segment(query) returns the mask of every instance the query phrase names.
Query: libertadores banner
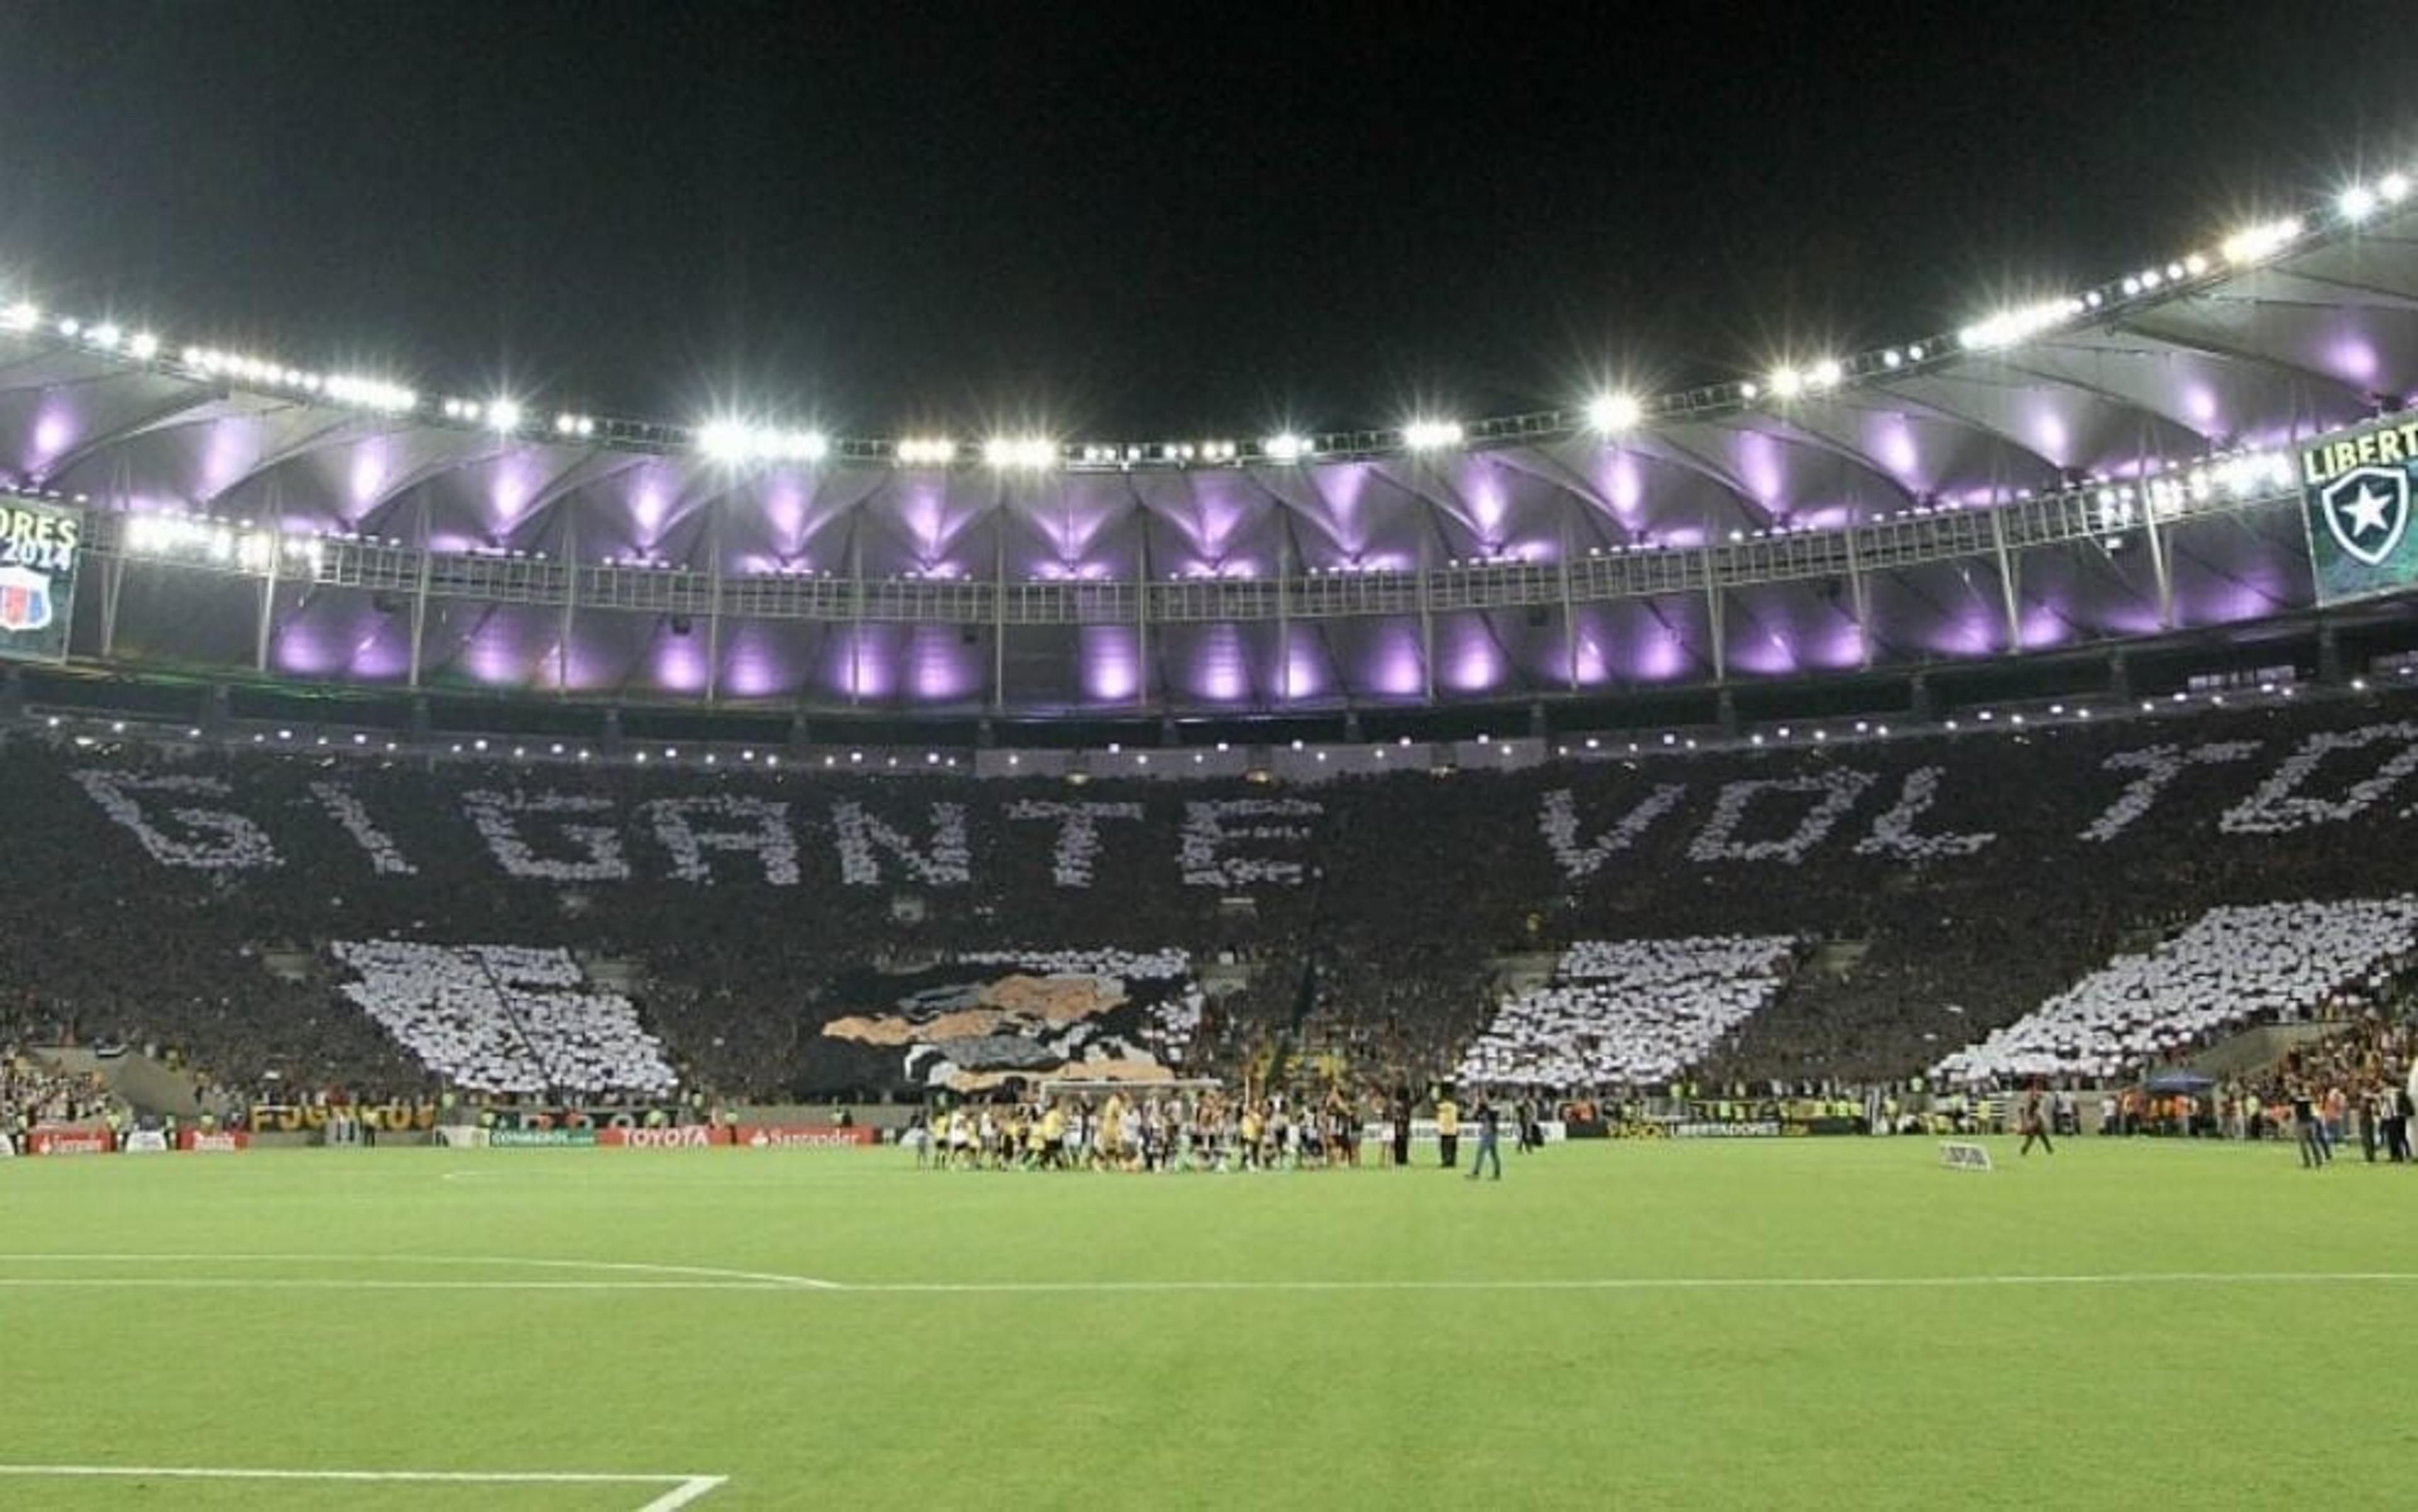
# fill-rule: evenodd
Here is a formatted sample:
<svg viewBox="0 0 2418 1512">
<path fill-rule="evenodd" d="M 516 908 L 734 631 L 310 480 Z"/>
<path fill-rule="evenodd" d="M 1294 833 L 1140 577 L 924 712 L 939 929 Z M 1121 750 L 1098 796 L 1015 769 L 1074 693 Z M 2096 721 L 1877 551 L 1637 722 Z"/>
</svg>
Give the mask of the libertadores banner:
<svg viewBox="0 0 2418 1512">
<path fill-rule="evenodd" d="M 2418 488 L 2418 420 L 2380 424 L 2329 435 L 2301 448 L 2303 498 L 2319 603 L 2399 592 L 2418 582 L 2418 533 L 2410 529 L 2414 488 Z"/>
<path fill-rule="evenodd" d="M 66 659 L 84 518 L 80 510 L 10 496 L 0 499 L 0 658 L 57 662 Z"/>
</svg>

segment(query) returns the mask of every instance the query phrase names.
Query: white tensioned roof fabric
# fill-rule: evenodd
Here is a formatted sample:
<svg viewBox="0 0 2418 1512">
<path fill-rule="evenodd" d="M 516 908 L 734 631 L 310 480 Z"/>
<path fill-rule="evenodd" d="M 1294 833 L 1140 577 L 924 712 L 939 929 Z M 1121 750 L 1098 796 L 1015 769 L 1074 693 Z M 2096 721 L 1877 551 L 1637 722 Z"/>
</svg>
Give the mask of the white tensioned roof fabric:
<svg viewBox="0 0 2418 1512">
<path fill-rule="evenodd" d="M 2311 574 L 2284 471 L 2147 523 L 2149 484 L 2226 453 L 2268 451 L 2405 405 L 2418 389 L 2418 215 L 2398 206 L 2356 228 L 2305 239 L 2267 263 L 2177 281 L 2156 296 L 2114 301 L 2013 345 L 1853 369 L 1845 381 L 1776 397 L 1663 408 L 1615 436 L 1553 423 L 1422 453 L 1371 441 L 1283 463 L 992 469 L 968 441 L 956 466 L 904 466 L 845 445 L 819 461 L 721 462 L 623 425 L 566 436 L 538 405 L 518 432 L 348 408 L 35 331 L 0 334 L 0 480 L 124 520 L 170 512 L 328 537 L 326 559 L 280 569 L 262 654 L 260 583 L 220 563 L 131 559 L 106 625 L 99 591 L 79 596 L 76 652 L 351 683 L 929 711 L 1265 711 L 1587 694 L 1997 655 L 2259 619 L 2308 606 Z"/>
</svg>

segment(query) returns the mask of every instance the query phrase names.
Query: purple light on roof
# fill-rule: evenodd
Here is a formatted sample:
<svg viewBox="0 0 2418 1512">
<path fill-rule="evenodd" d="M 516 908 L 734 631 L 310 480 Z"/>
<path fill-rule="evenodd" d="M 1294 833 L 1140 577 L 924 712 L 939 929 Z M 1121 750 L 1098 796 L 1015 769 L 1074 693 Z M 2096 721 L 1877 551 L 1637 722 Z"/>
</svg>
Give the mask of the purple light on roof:
<svg viewBox="0 0 2418 1512">
<path fill-rule="evenodd" d="M 1507 512 L 1507 501 L 1498 474 L 1490 468 L 1468 492 L 1467 496 L 1474 524 L 1483 537 L 1492 539 L 1498 536 Z"/>
<path fill-rule="evenodd" d="M 899 507 L 899 518 L 907 527 L 919 556 L 929 558 L 940 554 L 951 536 L 943 489 L 931 480 L 920 477 L 908 487 L 906 499 Z"/>
<path fill-rule="evenodd" d="M 1492 640 L 1478 625 L 1464 626 L 1457 637 L 1458 644 L 1445 654 L 1445 684 L 1453 691 L 1467 693 L 1483 692 L 1494 687 L 1504 677 L 1503 662 Z"/>
<path fill-rule="evenodd" d="M 1599 492 L 1615 512 L 1625 520 L 1632 519 L 1644 506 L 1646 489 L 1645 464 L 1637 452 L 1624 449 L 1603 451 L 1595 471 L 1595 481 Z"/>
<path fill-rule="evenodd" d="M 1814 660 L 1827 670 L 1840 670 L 1860 665 L 1864 660 L 1865 639 L 1862 628 L 1851 621 L 1847 621 L 1816 637 Z"/>
<path fill-rule="evenodd" d="M 33 452 L 28 460 L 28 466 L 38 471 L 44 468 L 73 443 L 77 435 L 76 423 L 63 404 L 46 396 L 33 431 Z"/>
<path fill-rule="evenodd" d="M 1609 678 L 1609 664 L 1599 643 L 1592 636 L 1582 636 L 1577 644 L 1573 665 L 1576 680 L 1582 687 L 1594 687 L 1602 685 Z"/>
<path fill-rule="evenodd" d="M 382 497 L 390 474 L 389 445 L 383 437 L 365 442 L 354 449 L 348 469 L 347 487 L 351 508 L 347 519 L 357 520 L 375 506 Z"/>
<path fill-rule="evenodd" d="M 248 426 L 225 419 L 208 424 L 203 448 L 201 496 L 206 499 L 217 497 L 249 471 L 258 450 Z"/>
<path fill-rule="evenodd" d="M 1234 536 L 1251 519 L 1251 511 L 1221 482 L 1207 482 L 1199 491 L 1197 509 L 1190 519 L 1179 514 L 1168 517 L 1202 558 L 1214 559 L 1226 556 Z"/>
<path fill-rule="evenodd" d="M 1677 632 L 1650 625 L 1645 631 L 1643 640 L 1636 645 L 1634 670 L 1639 679 L 1650 681 L 1671 680 L 1681 677 L 1688 669 L 1689 660 L 1681 636 Z"/>
<path fill-rule="evenodd" d="M 1997 650 L 2002 626 L 1989 606 L 1977 604 L 1954 615 L 1949 625 L 1945 648 L 1950 653 L 1975 656 L 1986 656 Z"/>
<path fill-rule="evenodd" d="M 1426 691 L 1420 641 L 1413 626 L 1391 622 L 1379 630 L 1373 649 L 1374 662 L 1370 682 L 1376 692 L 1391 697 L 1407 698 L 1421 696 Z"/>
<path fill-rule="evenodd" d="M 773 696 L 792 691 L 782 668 L 783 647 L 777 633 L 761 624 L 742 624 L 727 632 L 722 685 L 735 697 L 758 698 Z"/>
<path fill-rule="evenodd" d="M 2183 407 L 2196 424 L 2204 429 L 2215 427 L 2219 420 L 2220 406 L 2216 392 L 2204 382 L 2193 382 L 2185 386 L 2183 396 Z"/>
<path fill-rule="evenodd" d="M 826 638 L 824 659 L 829 683 L 844 694 L 862 699 L 880 700 L 890 696 L 895 687 L 895 655 L 880 626 L 863 626 L 855 630 L 836 629 Z"/>
<path fill-rule="evenodd" d="M 498 532 L 509 530 L 522 519 L 536 491 L 536 483 L 531 466 L 516 453 L 497 466 L 489 481 L 488 496 L 490 518 Z"/>
<path fill-rule="evenodd" d="M 346 666 L 345 649 L 336 642 L 335 626 L 298 619 L 286 625 L 277 634 L 271 655 L 278 671 L 306 678 L 325 677 Z"/>
<path fill-rule="evenodd" d="M 920 701 L 941 703 L 962 700 L 979 690 L 979 655 L 970 656 L 956 627 L 941 625 L 917 626 L 911 632 L 908 650 L 910 686 L 913 696 Z"/>
<path fill-rule="evenodd" d="M 408 631 L 380 624 L 356 642 L 346 667 L 347 676 L 362 681 L 388 681 L 401 679 L 407 674 L 409 664 Z"/>
<path fill-rule="evenodd" d="M 1178 695 L 1216 704 L 1237 704 L 1251 696 L 1249 638 L 1240 627 L 1230 623 L 1213 623 L 1188 627 L 1170 627 L 1160 647 L 1169 661 Z"/>
<path fill-rule="evenodd" d="M 2251 569 L 2237 581 L 2216 580 L 2178 592 L 2186 619 L 2195 623 L 2228 623 L 2274 614 L 2285 597 L 2281 584 L 2260 580 L 2266 575 Z"/>
<path fill-rule="evenodd" d="M 1297 635 L 1290 648 L 1282 676 L 1283 696 L 1288 701 L 1316 698 L 1325 692 L 1324 671 L 1313 649 L 1302 642 Z"/>
<path fill-rule="evenodd" d="M 1776 676 L 1797 672 L 1800 668 L 1791 637 L 1784 634 L 1771 634 L 1749 624 L 1741 624 L 1726 654 L 1727 663 L 1733 668 L 1758 675 Z"/>
<path fill-rule="evenodd" d="M 2034 449 L 2058 466 L 2072 466 L 2070 431 L 2064 418 L 2044 403 L 2037 407 L 2028 428 L 2034 444 Z"/>
<path fill-rule="evenodd" d="M 666 632 L 658 640 L 650 657 L 650 675 L 652 684 L 659 689 L 680 693 L 701 693 L 708 681 L 708 664 L 701 626 L 685 634 Z"/>
<path fill-rule="evenodd" d="M 785 555 L 793 555 L 802 543 L 807 521 L 807 503 L 803 491 L 794 477 L 784 474 L 771 488 L 764 500 L 764 515 L 774 535 L 776 550 Z"/>
<path fill-rule="evenodd" d="M 526 663 L 513 644 L 512 627 L 506 616 L 498 615 L 472 634 L 464 646 L 462 662 L 468 674 L 479 682 L 497 686 L 516 685 L 526 680 Z"/>
<path fill-rule="evenodd" d="M 2024 649 L 2041 649 L 2063 644 L 2074 636 L 2074 632 L 2054 604 L 2042 603 L 2023 606 L 2018 617 L 2019 634 Z"/>
<path fill-rule="evenodd" d="M 1779 442 L 1767 433 L 1756 431 L 1739 435 L 1735 447 L 1737 472 L 1752 497 L 1768 508 L 1775 506 L 1784 498 L 1786 492 L 1785 469 Z"/>
<path fill-rule="evenodd" d="M 1884 412 L 1873 415 L 1864 425 L 1864 447 L 1892 477 L 1910 488 L 1920 490 L 1928 481 L 1921 466 L 1920 451 L 1913 428 L 1904 415 Z"/>
<path fill-rule="evenodd" d="M 1081 684 L 1086 698 L 1098 703 L 1125 702 L 1135 698 L 1140 687 L 1140 671 L 1134 633 L 1125 626 L 1083 626 L 1078 639 Z"/>
<path fill-rule="evenodd" d="M 1202 667 L 1195 680 L 1201 696 L 1210 701 L 1220 703 L 1239 702 L 1248 696 L 1247 680 L 1242 668 L 1232 661 L 1220 659 Z"/>
<path fill-rule="evenodd" d="M 2338 375 L 2364 384 L 2373 381 L 2379 374 L 2380 363 L 2376 348 L 2362 336 L 2351 334 L 2339 337 L 2326 347 L 2324 359 L 2330 370 Z"/>
<path fill-rule="evenodd" d="M 632 497 L 631 517 L 638 542 L 650 547 L 654 544 L 667 517 L 670 506 L 669 496 L 660 481 L 650 476 L 639 483 Z"/>
</svg>

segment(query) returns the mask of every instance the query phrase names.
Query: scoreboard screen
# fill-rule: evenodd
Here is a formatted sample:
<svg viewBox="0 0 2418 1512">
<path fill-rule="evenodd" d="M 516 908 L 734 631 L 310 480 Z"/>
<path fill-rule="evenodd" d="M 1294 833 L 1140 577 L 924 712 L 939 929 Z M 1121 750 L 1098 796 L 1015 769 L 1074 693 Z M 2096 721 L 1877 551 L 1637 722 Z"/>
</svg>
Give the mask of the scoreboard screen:
<svg viewBox="0 0 2418 1512">
<path fill-rule="evenodd" d="M 2402 591 L 2418 583 L 2418 532 L 2410 529 L 2414 488 L 2418 488 L 2418 420 L 2383 423 L 2328 435 L 2301 448 L 2303 499 L 2319 604 Z"/>
<path fill-rule="evenodd" d="M 0 495 L 0 658 L 57 662 L 66 660 L 75 582 L 84 522 L 82 512 L 52 503 Z"/>
</svg>

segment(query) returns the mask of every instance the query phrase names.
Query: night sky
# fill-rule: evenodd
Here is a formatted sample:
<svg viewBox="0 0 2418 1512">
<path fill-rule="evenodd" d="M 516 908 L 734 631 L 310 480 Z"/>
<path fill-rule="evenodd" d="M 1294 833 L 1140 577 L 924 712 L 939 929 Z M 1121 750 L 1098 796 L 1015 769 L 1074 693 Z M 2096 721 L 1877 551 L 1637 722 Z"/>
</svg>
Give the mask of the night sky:
<svg viewBox="0 0 2418 1512">
<path fill-rule="evenodd" d="M 1608 377 L 1660 389 L 1949 329 L 2005 299 L 2057 291 L 2214 241 L 2226 227 L 2418 155 L 2418 16 L 2407 6 L 2306 3 L 1574 8 L 1044 6 L 247 3 L 0 5 L 0 293 L 189 340 L 395 377 L 433 393 L 517 392 L 546 407 L 687 421 L 725 409 L 853 435 L 1036 427 L 1064 437 L 1178 438 L 1397 423 L 1415 410 L 1465 418 L 1576 403 Z"/>
</svg>

